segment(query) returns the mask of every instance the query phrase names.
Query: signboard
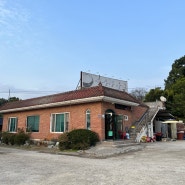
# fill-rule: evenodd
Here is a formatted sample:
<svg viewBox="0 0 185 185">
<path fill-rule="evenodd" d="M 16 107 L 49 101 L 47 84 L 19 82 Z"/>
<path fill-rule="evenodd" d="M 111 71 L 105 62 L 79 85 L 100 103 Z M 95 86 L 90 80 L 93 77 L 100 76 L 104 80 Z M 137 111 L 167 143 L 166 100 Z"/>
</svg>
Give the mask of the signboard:
<svg viewBox="0 0 185 185">
<path fill-rule="evenodd" d="M 95 86 L 99 86 L 98 85 L 100 82 L 103 86 L 118 90 L 123 91 L 129 92 L 128 91 L 128 86 L 127 81 L 120 80 L 111 78 L 105 77 L 98 75 L 88 73 L 84 72 L 81 72 L 81 87 L 86 88 Z"/>
<path fill-rule="evenodd" d="M 108 135 L 109 137 L 113 136 L 113 131 L 108 131 Z"/>
</svg>

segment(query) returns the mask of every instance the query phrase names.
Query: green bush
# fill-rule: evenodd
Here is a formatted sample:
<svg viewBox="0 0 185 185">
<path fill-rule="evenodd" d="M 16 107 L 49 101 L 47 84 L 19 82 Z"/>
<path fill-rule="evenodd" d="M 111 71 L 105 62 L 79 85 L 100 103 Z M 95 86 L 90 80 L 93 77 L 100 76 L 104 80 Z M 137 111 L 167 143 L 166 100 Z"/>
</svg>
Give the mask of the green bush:
<svg viewBox="0 0 185 185">
<path fill-rule="evenodd" d="M 83 150 L 87 149 L 92 146 L 95 146 L 96 144 L 99 140 L 98 134 L 92 131 L 85 129 L 75 129 L 77 130 L 72 130 L 72 131 L 66 134 L 62 134 L 59 139 L 59 146 L 60 150 L 69 149 L 79 150 Z"/>
<path fill-rule="evenodd" d="M 14 145 L 15 143 L 15 138 L 16 134 L 10 133 L 9 134 L 9 144 Z"/>
<path fill-rule="evenodd" d="M 30 136 L 29 138 L 29 134 L 25 133 L 23 129 L 18 129 L 18 132 L 16 133 L 3 132 L 2 135 L 2 143 L 4 143 L 8 145 L 9 144 L 14 145 L 14 144 L 18 145 L 22 145 L 25 144 L 26 141 L 29 140 Z"/>
<path fill-rule="evenodd" d="M 65 150 L 70 149 L 70 144 L 68 136 L 68 133 L 67 132 L 62 134 L 59 136 L 59 149 L 61 150 Z"/>
<path fill-rule="evenodd" d="M 18 129 L 18 133 L 15 134 L 15 139 L 14 137 L 15 141 L 15 144 L 18 145 L 23 145 L 27 142 L 25 141 L 28 141 L 30 137 L 29 134 L 25 133 L 23 129 Z"/>
<path fill-rule="evenodd" d="M 7 144 L 9 144 L 11 135 L 9 132 L 2 132 L 2 143 Z"/>
</svg>

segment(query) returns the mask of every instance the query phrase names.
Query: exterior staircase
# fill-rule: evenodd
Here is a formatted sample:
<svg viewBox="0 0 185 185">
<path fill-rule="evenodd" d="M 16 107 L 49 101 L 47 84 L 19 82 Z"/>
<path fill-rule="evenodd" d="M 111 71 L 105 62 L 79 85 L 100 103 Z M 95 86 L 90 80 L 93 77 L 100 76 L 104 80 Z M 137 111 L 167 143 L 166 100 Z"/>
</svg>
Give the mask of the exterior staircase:
<svg viewBox="0 0 185 185">
<path fill-rule="evenodd" d="M 153 121 L 156 115 L 160 109 L 163 109 L 162 102 L 150 102 L 145 104 L 149 106 L 149 108 L 140 119 L 139 121 L 134 122 L 129 130 L 130 134 L 130 140 L 134 142 L 140 142 L 142 137 L 145 136 L 153 137 Z"/>
</svg>

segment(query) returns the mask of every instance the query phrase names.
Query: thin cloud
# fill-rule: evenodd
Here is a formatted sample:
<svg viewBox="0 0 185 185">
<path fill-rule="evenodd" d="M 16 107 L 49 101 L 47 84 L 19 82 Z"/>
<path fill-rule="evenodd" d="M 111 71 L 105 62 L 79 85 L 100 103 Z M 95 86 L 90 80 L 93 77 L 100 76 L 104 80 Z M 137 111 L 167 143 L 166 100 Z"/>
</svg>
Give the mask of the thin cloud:
<svg viewBox="0 0 185 185">
<path fill-rule="evenodd" d="M 1 28 L 0 32 L 0 36 L 1 44 L 5 44 L 11 42 L 17 42 L 23 31 L 23 29 L 27 24 L 29 21 L 29 19 L 30 15 L 28 11 L 22 7 L 18 3 L 14 2 L 13 6 L 9 7 L 8 1 L 4 0 L 0 0 L 0 26 Z"/>
</svg>

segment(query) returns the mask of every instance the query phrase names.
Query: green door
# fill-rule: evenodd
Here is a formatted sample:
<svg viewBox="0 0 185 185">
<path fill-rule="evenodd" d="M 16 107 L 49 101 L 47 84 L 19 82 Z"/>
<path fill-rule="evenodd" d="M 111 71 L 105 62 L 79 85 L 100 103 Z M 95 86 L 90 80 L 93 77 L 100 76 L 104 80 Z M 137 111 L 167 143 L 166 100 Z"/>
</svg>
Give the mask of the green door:
<svg viewBox="0 0 185 185">
<path fill-rule="evenodd" d="M 105 139 L 109 139 L 114 140 L 122 139 L 123 129 L 123 115 L 115 115 L 114 113 L 110 112 L 106 112 L 105 117 Z"/>
<path fill-rule="evenodd" d="M 115 131 L 114 126 L 115 128 L 114 124 L 115 126 L 114 119 L 114 115 L 110 113 L 106 114 L 105 115 L 105 139 L 114 139 L 114 129 Z"/>
<path fill-rule="evenodd" d="M 123 139 L 123 115 L 115 115 L 115 119 L 114 117 L 115 121 L 115 138 L 116 140 L 121 139 Z"/>
</svg>

